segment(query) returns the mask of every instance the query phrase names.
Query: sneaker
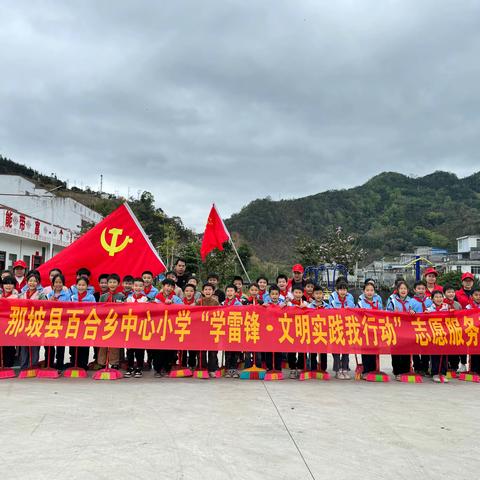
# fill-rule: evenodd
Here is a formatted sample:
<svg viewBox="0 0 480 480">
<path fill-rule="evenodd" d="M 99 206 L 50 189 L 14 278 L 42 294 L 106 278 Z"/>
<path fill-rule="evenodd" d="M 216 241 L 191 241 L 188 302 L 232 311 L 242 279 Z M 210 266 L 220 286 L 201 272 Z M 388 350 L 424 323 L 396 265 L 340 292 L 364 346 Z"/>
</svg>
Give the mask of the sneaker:
<svg viewBox="0 0 480 480">
<path fill-rule="evenodd" d="M 127 378 L 133 377 L 132 376 L 134 372 L 133 368 L 128 368 L 126 372 L 124 373 L 124 377 Z"/>
<path fill-rule="evenodd" d="M 401 382 L 401 375 L 399 374 L 395 376 L 395 380 Z"/>
<path fill-rule="evenodd" d="M 154 376 L 156 378 L 161 378 L 163 376 L 161 372 L 155 371 Z"/>
<path fill-rule="evenodd" d="M 351 380 L 351 377 L 349 373 L 347 372 L 349 371 L 344 371 L 342 372 L 343 374 L 343 379 L 347 380 Z"/>
<path fill-rule="evenodd" d="M 459 369 L 458 367 L 457 373 L 463 373 L 467 372 L 467 368 L 465 364 L 460 364 Z"/>
<path fill-rule="evenodd" d="M 433 382 L 437 383 L 441 383 L 441 380 L 439 375 L 434 375 L 432 379 L 433 381 Z"/>
<path fill-rule="evenodd" d="M 289 374 L 289 378 L 291 379 L 295 379 L 297 378 L 297 374 L 296 370 L 292 369 L 291 369 Z"/>
<path fill-rule="evenodd" d="M 234 369 L 236 370 L 233 370 L 233 374 L 232 377 L 235 378 L 239 378 L 240 376 L 239 370 L 238 369 Z"/>
<path fill-rule="evenodd" d="M 112 364 L 111 367 L 111 369 L 119 370 L 120 368 L 118 364 Z"/>
<path fill-rule="evenodd" d="M 345 379 L 343 371 L 337 371 L 335 375 L 335 378 L 338 379 L 342 380 Z"/>
<path fill-rule="evenodd" d="M 138 369 L 135 369 L 134 373 L 134 377 L 137 378 L 141 378 L 143 375 L 142 370 L 137 368 Z"/>
<path fill-rule="evenodd" d="M 232 378 L 233 374 L 233 370 L 231 369 L 227 370 L 226 371 L 224 377 L 227 378 Z"/>
<path fill-rule="evenodd" d="M 216 375 L 214 371 L 210 371 L 212 372 L 209 372 L 209 377 L 212 378 L 216 378 Z"/>
</svg>

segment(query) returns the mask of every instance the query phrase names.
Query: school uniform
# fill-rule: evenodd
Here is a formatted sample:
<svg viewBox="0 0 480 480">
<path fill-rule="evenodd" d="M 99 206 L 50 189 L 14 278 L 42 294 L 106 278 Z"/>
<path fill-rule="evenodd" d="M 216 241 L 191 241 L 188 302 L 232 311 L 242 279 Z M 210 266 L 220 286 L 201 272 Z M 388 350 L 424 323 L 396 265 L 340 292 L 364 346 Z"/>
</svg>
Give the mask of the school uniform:
<svg viewBox="0 0 480 480">
<path fill-rule="evenodd" d="M 480 374 L 480 355 L 470 355 L 470 366 L 469 370 L 475 373 Z M 475 303 L 472 298 L 470 302 L 466 307 L 466 309 L 471 310 L 479 311 L 480 309 L 480 304 Z"/>
<path fill-rule="evenodd" d="M 52 368 L 54 367 L 54 363 L 58 370 L 64 370 L 65 346 L 59 346 L 55 347 L 51 346 L 52 347 L 45 347 L 46 352 L 46 364 L 48 363 L 47 367 Z M 43 293 L 47 296 L 47 299 L 52 301 L 69 302 L 71 301 L 71 296 L 70 292 L 68 288 L 64 286 L 60 293 L 56 293 L 51 287 L 47 287 L 43 289 Z"/>
<path fill-rule="evenodd" d="M 78 347 L 73 347 L 69 347 L 70 360 L 70 364 L 72 367 L 75 366 L 87 370 L 89 357 L 90 347 L 86 346 Z M 87 291 L 80 295 L 77 289 L 76 293 L 72 294 L 70 298 L 72 302 L 87 302 L 96 303 L 95 297 L 92 291 Z"/>
<path fill-rule="evenodd" d="M 136 361 L 137 370 L 142 370 L 144 362 L 145 354 L 145 349 L 141 348 L 127 348 L 127 357 L 128 369 L 133 369 Z M 125 302 L 130 303 L 148 303 L 148 298 L 142 293 L 136 295 L 132 290 L 131 293 L 126 299 Z"/>
<path fill-rule="evenodd" d="M 394 294 L 389 297 L 386 310 L 394 312 L 394 311 L 401 312 L 409 312 L 412 308 L 412 299 L 408 296 L 403 300 L 396 294 Z M 392 355 L 392 361 L 393 373 L 395 376 L 408 373 L 410 372 L 410 355 Z"/>
<path fill-rule="evenodd" d="M 197 365 L 198 351 L 189 350 L 185 350 L 182 354 L 182 358 L 181 363 L 183 367 L 187 366 L 192 369 L 195 369 Z M 196 306 L 196 301 L 200 298 L 197 297 L 197 293 L 201 296 L 200 292 L 195 292 L 194 296 L 190 301 L 185 297 L 182 298 L 182 303 L 186 306 Z"/>
<path fill-rule="evenodd" d="M 33 346 L 29 347 L 20 347 L 20 366 L 21 370 L 25 370 L 29 368 L 38 366 L 39 361 L 40 347 L 38 346 Z M 18 296 L 19 299 L 40 300 L 47 300 L 46 296 L 40 291 L 37 289 L 32 295 L 29 290 L 28 290 Z M 29 357 L 31 352 L 31 358 Z"/>
<path fill-rule="evenodd" d="M 210 374 L 211 374 L 217 371 L 219 367 L 218 360 L 218 351 L 202 351 L 201 353 L 200 351 L 202 367 L 204 369 L 206 365 Z M 202 306 L 218 306 L 221 304 L 214 298 L 206 298 L 202 297 L 197 303 L 197 305 Z"/>
<path fill-rule="evenodd" d="M 416 295 L 412 299 L 412 303 L 411 308 L 414 312 L 419 313 L 425 313 L 431 307 L 433 303 L 430 297 L 425 294 L 424 298 Z M 427 373 L 429 369 L 430 359 L 430 355 L 414 355 L 413 358 L 414 371 L 417 373 Z"/>
<path fill-rule="evenodd" d="M 381 297 L 376 295 L 370 300 L 367 299 L 364 294 L 361 294 L 358 300 L 357 304 L 358 308 L 367 309 L 383 310 L 383 305 Z M 363 372 L 364 374 L 377 371 L 377 355 L 373 354 L 362 354 L 362 358 Z"/>
<path fill-rule="evenodd" d="M 315 309 L 328 309 L 328 303 L 324 301 L 318 302 L 313 300 L 308 304 L 308 308 Z M 327 360 L 328 356 L 327 353 L 320 353 L 320 371 L 327 371 Z M 312 371 L 316 371 L 318 367 L 317 353 L 310 353 L 310 367 Z"/>
<path fill-rule="evenodd" d="M 245 368 L 249 368 L 253 366 L 253 360 L 255 363 L 255 367 L 262 368 L 262 357 L 265 357 L 265 352 L 244 352 L 245 356 Z M 255 297 L 249 296 L 243 304 L 246 305 L 263 305 L 263 301 L 259 297 Z"/>
<path fill-rule="evenodd" d="M 445 355 L 430 355 L 430 368 L 432 376 L 435 375 L 446 375 L 447 371 L 448 361 L 448 357 Z M 442 305 L 438 306 L 434 304 L 427 308 L 426 313 L 446 312 L 450 310 L 446 304 L 442 303 Z"/>
<path fill-rule="evenodd" d="M 267 370 L 271 370 L 273 369 L 277 371 L 282 371 L 282 362 L 283 352 L 265 352 L 265 361 Z M 264 303 L 265 308 L 276 308 L 284 306 L 284 301 L 279 299 L 276 303 L 273 302 L 270 296 L 269 296 Z"/>
<path fill-rule="evenodd" d="M 144 287 L 143 293 L 146 295 L 149 300 L 150 301 L 154 301 L 155 297 L 159 294 L 159 291 L 155 286 L 151 285 L 147 287 Z"/>
<path fill-rule="evenodd" d="M 236 370 L 238 365 L 238 360 L 241 353 L 240 351 L 225 351 L 225 368 L 228 370 Z M 242 303 L 235 297 L 231 300 L 227 298 L 221 305 L 227 307 L 241 307 Z"/>
<path fill-rule="evenodd" d="M 456 371 L 458 370 L 460 362 L 466 365 L 466 356 L 460 355 L 448 355 L 448 363 L 449 369 Z M 459 302 L 455 300 L 449 300 L 444 298 L 443 302 L 449 312 L 450 311 L 461 310 L 462 308 Z"/>
<path fill-rule="evenodd" d="M 108 352 L 108 358 L 110 365 L 117 367 L 119 365 L 120 357 L 120 349 L 116 348 L 100 347 L 98 351 L 98 363 L 101 365 L 105 365 L 108 369 L 107 360 L 107 350 Z M 105 293 L 100 296 L 99 303 L 122 303 L 126 300 L 124 295 L 119 291 L 113 292 L 109 292 Z"/>
<path fill-rule="evenodd" d="M 341 309 L 346 308 L 355 308 L 355 303 L 354 298 L 348 291 L 346 297 L 343 299 L 339 297 L 338 292 L 334 291 L 329 299 L 329 308 Z M 335 372 L 342 371 L 349 371 L 349 354 L 332 354 L 334 360 L 334 364 L 333 369 Z"/>
<path fill-rule="evenodd" d="M 8 368 L 12 368 L 15 362 L 16 350 L 15 346 L 2 346 L 2 351 L 3 367 Z M 13 300 L 18 298 L 18 294 L 14 293 L 8 294 L 2 290 L 1 298 L 4 299 Z"/>
</svg>

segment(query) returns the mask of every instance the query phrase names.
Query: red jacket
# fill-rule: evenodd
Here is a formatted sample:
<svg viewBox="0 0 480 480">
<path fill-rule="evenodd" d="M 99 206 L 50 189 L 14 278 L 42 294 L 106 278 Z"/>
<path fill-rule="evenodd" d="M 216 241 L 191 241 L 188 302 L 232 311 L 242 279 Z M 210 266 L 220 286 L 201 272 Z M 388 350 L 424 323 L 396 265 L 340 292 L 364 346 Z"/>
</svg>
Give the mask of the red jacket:
<svg viewBox="0 0 480 480">
<path fill-rule="evenodd" d="M 466 292 L 462 287 L 461 289 L 456 291 L 456 298 L 458 302 L 459 302 L 463 309 L 465 309 L 470 302 L 471 297 L 471 293 L 470 295 L 466 293 Z"/>
<path fill-rule="evenodd" d="M 431 297 L 431 293 L 436 290 L 443 292 L 443 287 L 440 285 L 435 284 L 433 289 L 434 290 L 430 291 L 427 286 L 425 294 L 427 297 Z"/>
</svg>

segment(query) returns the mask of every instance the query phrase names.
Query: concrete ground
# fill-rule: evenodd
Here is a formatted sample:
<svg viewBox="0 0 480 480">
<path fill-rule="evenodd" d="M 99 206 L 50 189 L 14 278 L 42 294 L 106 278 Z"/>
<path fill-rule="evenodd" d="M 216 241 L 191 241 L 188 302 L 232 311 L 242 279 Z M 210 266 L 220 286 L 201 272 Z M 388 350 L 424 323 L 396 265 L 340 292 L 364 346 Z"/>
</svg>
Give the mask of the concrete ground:
<svg viewBox="0 0 480 480">
<path fill-rule="evenodd" d="M 0 381 L 0 479 L 144 479 L 295 479 L 469 479 L 478 478 L 480 421 L 478 402 L 480 384 L 453 381 L 449 384 L 434 384 L 429 380 L 422 384 L 406 384 L 395 382 L 378 384 L 361 381 L 305 381 L 289 380 L 270 382 L 223 379 L 156 379 L 149 372 L 141 379 L 124 379 L 117 381 L 94 381 L 90 379 L 13 379 Z"/>
</svg>

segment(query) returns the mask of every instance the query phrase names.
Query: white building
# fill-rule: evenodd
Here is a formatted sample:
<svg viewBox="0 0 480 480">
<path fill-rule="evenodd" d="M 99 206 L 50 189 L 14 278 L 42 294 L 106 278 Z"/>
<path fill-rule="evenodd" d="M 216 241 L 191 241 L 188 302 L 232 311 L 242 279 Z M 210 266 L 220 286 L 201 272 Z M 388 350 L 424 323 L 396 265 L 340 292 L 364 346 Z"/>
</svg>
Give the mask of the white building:
<svg viewBox="0 0 480 480">
<path fill-rule="evenodd" d="M 30 268 L 34 268 L 50 258 L 50 242 L 54 255 L 70 244 L 78 235 L 82 225 L 86 222 L 96 224 L 102 219 L 101 215 L 76 201 L 70 198 L 57 196 L 43 189 L 37 188 L 33 182 L 18 175 L 0 175 L 0 269 L 10 268 L 15 260 L 24 260 Z"/>
<path fill-rule="evenodd" d="M 455 271 L 463 273 L 471 273 L 480 279 L 480 235 L 461 236 L 457 238 L 457 253 L 448 256 L 446 260 L 446 267 L 447 271 Z"/>
</svg>

